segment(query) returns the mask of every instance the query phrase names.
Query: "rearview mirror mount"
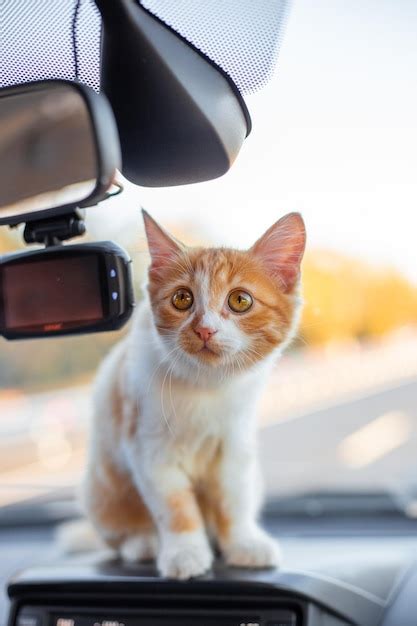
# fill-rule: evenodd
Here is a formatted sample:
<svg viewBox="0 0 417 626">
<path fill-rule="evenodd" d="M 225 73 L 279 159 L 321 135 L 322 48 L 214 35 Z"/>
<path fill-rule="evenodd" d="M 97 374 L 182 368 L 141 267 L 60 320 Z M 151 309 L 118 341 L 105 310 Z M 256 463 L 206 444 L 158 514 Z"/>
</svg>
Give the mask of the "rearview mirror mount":
<svg viewBox="0 0 417 626">
<path fill-rule="evenodd" d="M 101 71 L 101 87 L 111 103 L 117 122 L 122 147 L 124 176 L 135 184 L 151 187 L 161 187 L 194 183 L 216 178 L 227 172 L 237 156 L 244 140 L 250 131 L 250 117 L 244 101 L 232 80 L 216 65 L 169 27 L 149 12 L 136 0 L 95 0 L 103 18 L 103 29 Z"/>
</svg>

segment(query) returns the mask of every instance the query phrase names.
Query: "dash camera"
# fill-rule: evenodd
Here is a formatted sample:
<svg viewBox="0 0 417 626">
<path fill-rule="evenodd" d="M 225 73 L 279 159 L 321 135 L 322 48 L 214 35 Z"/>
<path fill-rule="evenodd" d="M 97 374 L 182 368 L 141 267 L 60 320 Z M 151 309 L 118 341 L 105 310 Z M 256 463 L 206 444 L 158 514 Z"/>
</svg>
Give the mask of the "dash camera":
<svg viewBox="0 0 417 626">
<path fill-rule="evenodd" d="M 71 245 L 59 245 L 33 251 L 10 254 L 0 259 L 0 332 L 6 339 L 16 339 L 96 332 L 119 329 L 132 314 L 134 303 L 131 275 L 131 262 L 126 252 L 112 241 Z"/>
</svg>

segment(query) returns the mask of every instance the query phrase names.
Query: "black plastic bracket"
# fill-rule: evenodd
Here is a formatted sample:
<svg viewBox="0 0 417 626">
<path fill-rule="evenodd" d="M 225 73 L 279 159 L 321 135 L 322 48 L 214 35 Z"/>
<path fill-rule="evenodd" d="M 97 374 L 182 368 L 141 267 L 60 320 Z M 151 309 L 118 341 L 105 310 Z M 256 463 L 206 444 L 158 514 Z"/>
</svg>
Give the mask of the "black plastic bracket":
<svg viewBox="0 0 417 626">
<path fill-rule="evenodd" d="M 27 244 L 36 243 L 42 243 L 47 247 L 60 244 L 65 240 L 80 236 L 84 234 L 86 230 L 84 219 L 84 212 L 79 209 L 76 209 L 68 214 L 36 220 L 26 223 L 24 231 L 24 240 Z"/>
</svg>

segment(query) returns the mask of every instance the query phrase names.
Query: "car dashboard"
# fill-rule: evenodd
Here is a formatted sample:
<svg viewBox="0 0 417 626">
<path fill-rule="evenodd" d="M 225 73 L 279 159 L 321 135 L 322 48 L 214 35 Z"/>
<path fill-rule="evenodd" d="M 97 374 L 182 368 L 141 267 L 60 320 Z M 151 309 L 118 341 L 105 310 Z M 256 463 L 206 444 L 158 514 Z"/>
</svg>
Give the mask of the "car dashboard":
<svg viewBox="0 0 417 626">
<path fill-rule="evenodd" d="M 359 533 L 322 532 L 318 533 L 292 532 L 277 520 L 276 524 L 269 522 L 269 529 L 279 536 L 283 553 L 283 567 L 278 570 L 246 570 L 226 567 L 219 559 L 211 572 L 201 578 L 186 582 L 161 579 L 152 564 L 124 564 L 102 553 L 63 558 L 57 554 L 53 528 L 13 529 L 0 531 L 0 547 L 4 590 L 8 581 L 8 599 L 4 598 L 0 625 L 19 626 L 192 626 L 196 624 L 203 626 L 340 626 L 344 624 L 399 626 L 414 624 L 417 613 L 417 537 L 410 533 L 398 535 L 379 533 L 373 536 Z"/>
</svg>

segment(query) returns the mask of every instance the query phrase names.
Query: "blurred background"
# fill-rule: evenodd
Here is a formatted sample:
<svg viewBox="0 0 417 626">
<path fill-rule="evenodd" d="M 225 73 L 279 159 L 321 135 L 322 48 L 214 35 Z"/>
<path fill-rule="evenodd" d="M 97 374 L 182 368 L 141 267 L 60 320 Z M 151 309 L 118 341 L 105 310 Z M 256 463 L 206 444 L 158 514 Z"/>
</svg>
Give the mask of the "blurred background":
<svg viewBox="0 0 417 626">
<path fill-rule="evenodd" d="M 304 311 L 297 340 L 276 367 L 259 415 L 260 427 L 269 429 L 270 446 L 264 453 L 269 494 L 340 488 L 358 490 L 385 488 L 396 490 L 417 482 L 417 137 L 417 86 L 414 77 L 417 60 L 417 40 L 411 26 L 417 16 L 417 5 L 411 0 L 324 1 L 294 0 L 275 76 L 265 89 L 246 98 L 253 120 L 253 130 L 232 170 L 221 179 L 198 185 L 160 190 L 136 188 L 125 181 L 124 194 L 88 210 L 87 226 L 90 240 L 113 239 L 127 248 L 133 259 L 138 299 L 145 276 L 148 259 L 139 207 L 143 206 L 178 238 L 189 244 L 248 246 L 285 212 L 301 210 L 307 224 L 308 246 L 303 266 Z M 120 337 L 121 332 L 68 338 L 0 343 L 0 507 L 58 488 L 76 486 L 82 473 L 90 409 L 90 385 L 99 361 Z M 1 228 L 0 254 L 21 247 L 21 231 Z"/>
</svg>

